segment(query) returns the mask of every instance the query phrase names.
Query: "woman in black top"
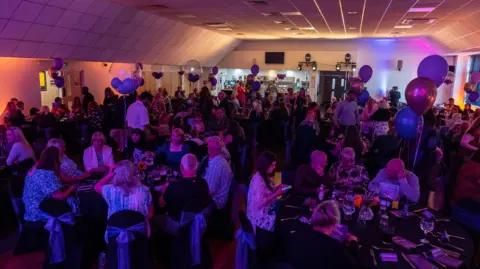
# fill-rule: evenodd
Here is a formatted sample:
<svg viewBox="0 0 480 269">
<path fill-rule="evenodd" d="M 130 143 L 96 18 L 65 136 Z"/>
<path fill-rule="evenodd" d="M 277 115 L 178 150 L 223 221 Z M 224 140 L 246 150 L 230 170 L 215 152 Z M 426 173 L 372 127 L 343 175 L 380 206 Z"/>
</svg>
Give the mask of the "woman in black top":
<svg viewBox="0 0 480 269">
<path fill-rule="evenodd" d="M 135 164 L 142 160 L 144 154 L 147 148 L 146 141 L 146 137 L 145 132 L 139 129 L 134 129 L 131 136 L 128 140 L 127 157 L 130 160 Z"/>
</svg>

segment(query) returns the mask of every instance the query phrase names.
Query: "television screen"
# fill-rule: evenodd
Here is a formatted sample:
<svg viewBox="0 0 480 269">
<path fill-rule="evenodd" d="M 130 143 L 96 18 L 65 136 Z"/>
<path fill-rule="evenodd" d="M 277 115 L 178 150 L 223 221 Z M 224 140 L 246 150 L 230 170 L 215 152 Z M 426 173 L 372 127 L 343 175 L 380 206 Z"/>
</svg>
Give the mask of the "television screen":
<svg viewBox="0 0 480 269">
<path fill-rule="evenodd" d="M 265 64 L 284 64 L 284 59 L 285 53 L 283 52 L 265 52 Z"/>
</svg>

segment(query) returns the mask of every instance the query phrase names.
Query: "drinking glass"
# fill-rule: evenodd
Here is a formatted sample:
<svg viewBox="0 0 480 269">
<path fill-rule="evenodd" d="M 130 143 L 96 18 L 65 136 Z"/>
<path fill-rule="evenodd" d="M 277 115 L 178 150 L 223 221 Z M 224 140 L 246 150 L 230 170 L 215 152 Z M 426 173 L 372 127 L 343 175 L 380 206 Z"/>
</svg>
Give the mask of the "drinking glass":
<svg viewBox="0 0 480 269">
<path fill-rule="evenodd" d="M 343 208 L 345 220 L 351 220 L 353 215 L 355 211 L 355 206 L 353 202 L 351 201 L 345 200 L 345 202 L 343 206 Z"/>
<path fill-rule="evenodd" d="M 427 239 L 427 234 L 433 231 L 434 230 L 435 222 L 432 218 L 422 218 L 420 223 L 420 227 L 424 233 L 424 239 L 419 240 L 424 244 L 428 244 L 429 242 Z"/>
</svg>

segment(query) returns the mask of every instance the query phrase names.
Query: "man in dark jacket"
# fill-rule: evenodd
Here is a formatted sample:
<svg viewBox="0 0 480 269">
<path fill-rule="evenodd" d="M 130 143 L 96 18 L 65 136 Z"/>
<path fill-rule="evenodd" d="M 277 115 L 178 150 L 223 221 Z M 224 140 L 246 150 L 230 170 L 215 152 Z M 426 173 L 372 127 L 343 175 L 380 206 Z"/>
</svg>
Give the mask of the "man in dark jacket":
<svg viewBox="0 0 480 269">
<path fill-rule="evenodd" d="M 398 90 L 398 87 L 394 85 L 389 93 L 389 97 L 388 95 L 391 105 L 392 106 L 397 107 L 400 99 L 401 98 L 401 94 Z"/>
<path fill-rule="evenodd" d="M 89 92 L 89 88 L 87 87 L 82 87 L 82 107 L 85 112 L 88 110 L 88 104 L 93 101 L 94 101 L 94 96 L 90 93 Z"/>
</svg>

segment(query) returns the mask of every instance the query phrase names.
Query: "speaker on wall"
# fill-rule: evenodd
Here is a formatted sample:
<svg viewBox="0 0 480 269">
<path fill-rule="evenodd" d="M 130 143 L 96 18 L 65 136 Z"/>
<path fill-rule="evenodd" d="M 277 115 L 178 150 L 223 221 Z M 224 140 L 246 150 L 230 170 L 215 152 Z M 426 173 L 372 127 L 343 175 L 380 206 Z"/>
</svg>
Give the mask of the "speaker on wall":
<svg viewBox="0 0 480 269">
<path fill-rule="evenodd" d="M 403 60 L 398 60 L 397 63 L 397 70 L 400 71 L 401 71 L 401 70 L 403 67 Z"/>
<path fill-rule="evenodd" d="M 449 71 L 455 73 L 456 66 L 454 65 L 450 65 L 448 68 Z"/>
</svg>

